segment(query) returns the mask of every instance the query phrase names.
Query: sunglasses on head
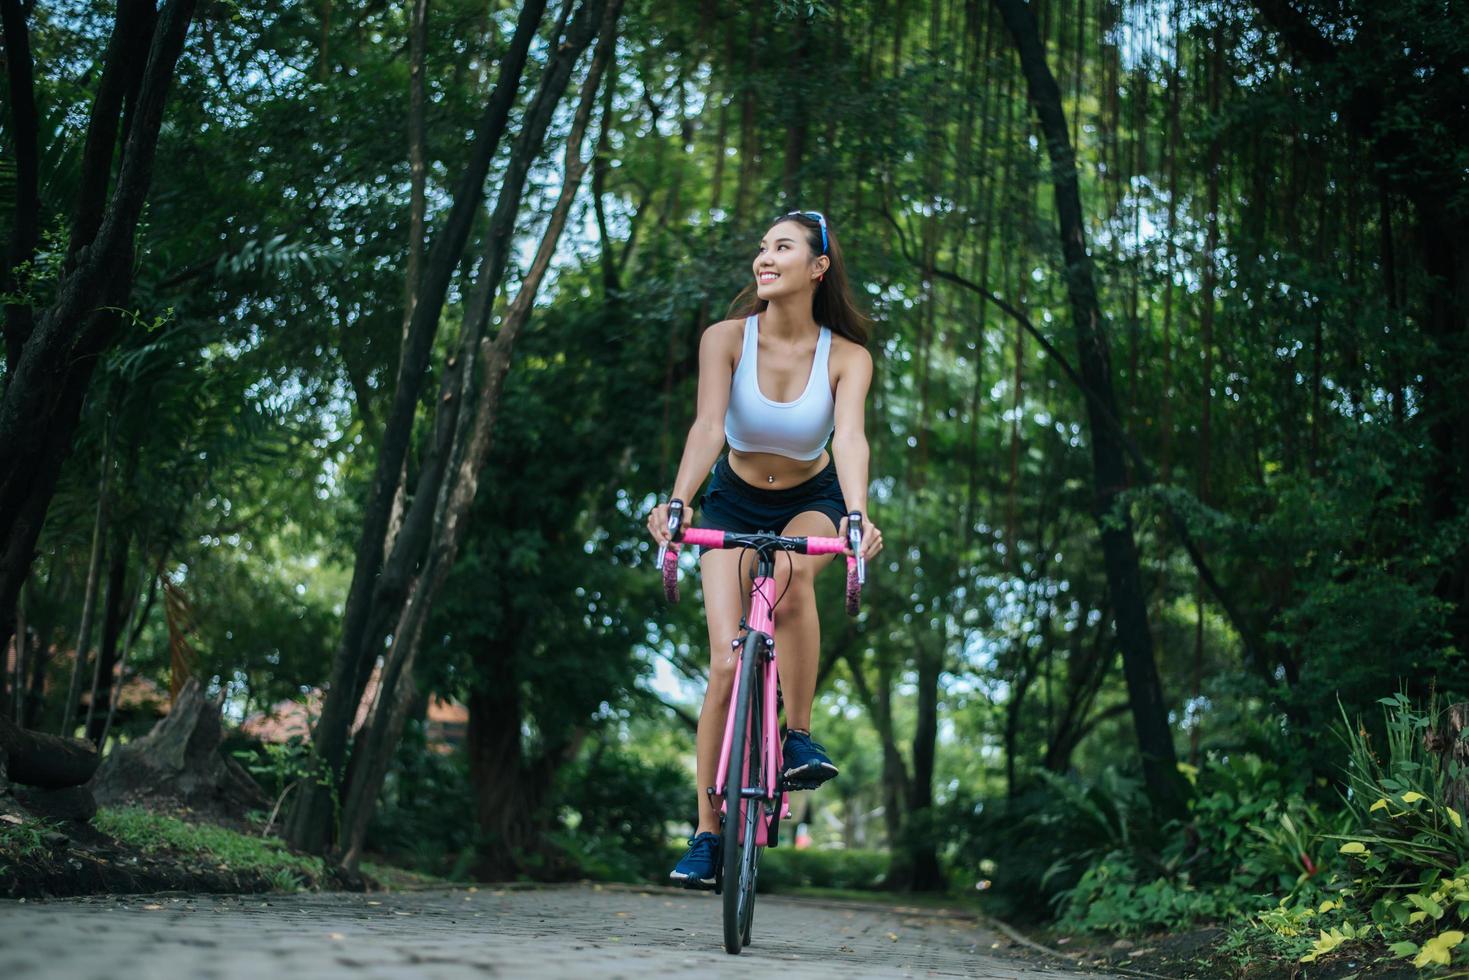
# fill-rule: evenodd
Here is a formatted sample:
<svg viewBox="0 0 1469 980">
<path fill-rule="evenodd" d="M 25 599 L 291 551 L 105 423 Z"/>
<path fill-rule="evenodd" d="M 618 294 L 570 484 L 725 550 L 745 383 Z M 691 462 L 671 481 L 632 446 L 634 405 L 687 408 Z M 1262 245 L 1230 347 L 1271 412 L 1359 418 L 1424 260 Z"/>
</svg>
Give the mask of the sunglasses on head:
<svg viewBox="0 0 1469 980">
<path fill-rule="evenodd" d="M 822 213 L 815 211 L 796 211 L 790 211 L 780 217 L 785 218 L 794 215 L 800 215 L 819 221 L 822 239 L 822 243 L 821 254 L 827 254 L 828 246 L 828 236 L 826 219 Z"/>
</svg>

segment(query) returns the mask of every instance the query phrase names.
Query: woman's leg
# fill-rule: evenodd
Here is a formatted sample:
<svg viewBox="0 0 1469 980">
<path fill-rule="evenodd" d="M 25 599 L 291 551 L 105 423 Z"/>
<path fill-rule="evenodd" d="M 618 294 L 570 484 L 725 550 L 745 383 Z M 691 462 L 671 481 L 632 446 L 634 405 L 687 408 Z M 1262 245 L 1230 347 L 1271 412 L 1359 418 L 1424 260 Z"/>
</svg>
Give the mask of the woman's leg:
<svg viewBox="0 0 1469 980">
<path fill-rule="evenodd" d="M 814 579 L 817 572 L 831 561 L 832 555 L 811 556 L 778 554 L 776 558 L 776 641 L 777 661 L 787 726 L 810 732 L 811 714 L 820 657 L 820 630 L 814 592 Z M 837 531 L 829 516 L 817 511 L 805 511 L 790 520 L 781 533 L 785 535 L 835 536 Z"/>
<path fill-rule="evenodd" d="M 702 585 L 711 653 L 709 681 L 699 718 L 696 742 L 696 789 L 698 800 L 698 824 L 695 833 L 720 831 L 718 809 L 704 790 L 718 782 L 715 777 L 734 680 L 737 651 L 731 645 L 739 632 L 739 623 L 748 604 L 749 586 L 747 575 L 753 557 L 740 549 L 717 549 L 704 552 L 700 560 Z"/>
</svg>

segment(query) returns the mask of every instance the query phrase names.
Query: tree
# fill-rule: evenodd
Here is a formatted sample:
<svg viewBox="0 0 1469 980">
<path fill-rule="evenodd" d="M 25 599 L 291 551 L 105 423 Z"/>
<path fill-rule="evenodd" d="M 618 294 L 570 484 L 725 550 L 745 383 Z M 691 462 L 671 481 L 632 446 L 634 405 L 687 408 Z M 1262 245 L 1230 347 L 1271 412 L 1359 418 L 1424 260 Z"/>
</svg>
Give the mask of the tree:
<svg viewBox="0 0 1469 980">
<path fill-rule="evenodd" d="M 170 86 L 194 12 L 195 0 L 170 0 L 157 12 L 149 0 L 123 0 L 119 7 L 90 116 L 73 218 L 53 299 L 33 320 L 25 302 L 7 305 L 7 371 L 0 399 L 0 647 L 6 646 L 13 632 L 16 600 L 32 566 L 36 545 L 100 355 L 114 344 L 127 320 L 123 314 L 131 290 L 135 232 L 148 193 Z M 26 19 L 31 9 L 15 0 L 3 3 L 11 106 L 20 157 L 35 161 L 37 130 Z M 31 259 L 36 245 L 35 185 L 20 188 L 5 281 L 15 282 L 18 265 Z M 23 181 L 35 179 L 28 162 Z"/>
<path fill-rule="evenodd" d="M 583 83 L 576 112 L 566 143 L 566 164 L 562 185 L 536 255 L 493 340 L 479 335 L 484 321 L 476 317 L 467 325 L 460 355 L 464 364 L 454 436 L 448 454 L 452 464 L 438 489 L 425 560 L 402 609 L 361 749 L 354 758 L 345 795 L 343 845 L 344 861 L 353 867 L 360 858 L 369 819 L 411 706 L 417 699 L 414 665 L 433 604 L 457 557 L 498 420 L 500 398 L 516 340 L 530 317 L 534 299 L 563 230 L 572 201 L 586 166 L 580 148 L 601 77 L 609 60 L 623 0 L 609 0 L 604 10 L 592 8 L 599 33 L 594 54 Z M 565 72 L 588 39 L 573 28 Z M 514 212 L 517 197 L 505 188 L 496 212 Z M 540 141 L 535 125 L 527 125 L 517 150 Z M 557 101 L 556 74 L 548 71 L 543 92 L 552 93 L 549 102 Z M 472 417 L 468 411 L 476 366 L 481 376 Z M 486 261 L 481 275 L 495 275 L 495 262 Z"/>
<path fill-rule="evenodd" d="M 994 0 L 1013 39 L 1051 163 L 1051 175 L 1074 332 L 1081 371 L 1094 398 L 1086 400 L 1094 469 L 1094 515 L 1099 526 L 1137 739 L 1151 800 L 1162 814 L 1181 813 L 1186 788 L 1176 768 L 1174 748 L 1158 674 L 1141 582 L 1131 516 L 1119 498 L 1128 481 L 1124 452 L 1116 427 L 1111 423 L 1118 415 L 1112 383 L 1106 321 L 1099 304 L 1086 244 L 1075 159 L 1056 81 L 1047 65 L 1033 14 L 1024 0 Z"/>
<path fill-rule="evenodd" d="M 459 179 L 451 210 L 431 245 L 400 358 L 391 411 L 387 417 L 359 542 L 343 623 L 342 639 L 333 656 L 331 676 L 320 716 L 313 731 L 312 759 L 319 776 L 297 798 L 288 817 L 287 832 L 296 846 L 321 853 L 332 842 L 334 803 L 346 753 L 348 730 L 377 651 L 366 651 L 388 526 L 410 440 L 412 424 L 448 289 L 482 199 L 485 178 L 504 130 L 545 5 L 544 0 L 529 0 L 522 6 L 510 47 L 500 64 L 499 77 L 475 131 L 469 161 Z M 566 4 L 554 33 L 558 38 L 570 7 Z M 432 506 L 427 499 L 417 508 L 425 519 Z"/>
</svg>

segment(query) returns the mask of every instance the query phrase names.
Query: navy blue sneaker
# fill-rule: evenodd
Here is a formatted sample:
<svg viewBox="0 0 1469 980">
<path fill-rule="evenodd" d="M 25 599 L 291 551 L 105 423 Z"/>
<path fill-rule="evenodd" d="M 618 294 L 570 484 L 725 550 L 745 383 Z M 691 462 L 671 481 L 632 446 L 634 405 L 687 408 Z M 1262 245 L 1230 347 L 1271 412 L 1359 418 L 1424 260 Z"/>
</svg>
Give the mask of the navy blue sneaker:
<svg viewBox="0 0 1469 980">
<path fill-rule="evenodd" d="M 713 888 L 715 884 L 715 875 L 720 849 L 720 835 L 712 832 L 703 832 L 690 839 L 688 850 L 670 874 L 669 878 L 689 888 Z"/>
<path fill-rule="evenodd" d="M 783 746 L 783 777 L 786 790 L 814 789 L 838 774 L 838 769 L 825 754 L 824 747 L 812 740 L 809 734 L 798 730 L 788 730 Z"/>
</svg>

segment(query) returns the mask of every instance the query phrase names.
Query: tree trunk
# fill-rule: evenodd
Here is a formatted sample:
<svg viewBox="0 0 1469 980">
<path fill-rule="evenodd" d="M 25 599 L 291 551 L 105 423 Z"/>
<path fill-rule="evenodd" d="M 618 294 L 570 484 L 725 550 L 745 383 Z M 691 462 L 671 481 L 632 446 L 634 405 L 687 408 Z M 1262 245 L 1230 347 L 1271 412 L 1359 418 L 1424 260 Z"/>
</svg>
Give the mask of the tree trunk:
<svg viewBox="0 0 1469 980">
<path fill-rule="evenodd" d="M 98 591 L 105 540 L 108 534 L 108 495 L 114 427 L 110 422 L 105 425 L 106 431 L 97 488 L 97 505 L 81 619 L 66 700 L 63 706 L 63 717 L 60 734 L 65 737 L 71 737 L 75 710 L 80 691 L 80 679 L 88 653 Z"/>
<path fill-rule="evenodd" d="M 789 90 L 790 112 L 787 118 L 786 134 L 781 182 L 783 199 L 781 209 L 791 209 L 811 206 L 802 202 L 800 172 L 803 165 L 810 117 L 806 85 L 798 83 Z M 820 64 L 820 58 L 813 58 L 812 24 L 803 11 L 794 18 L 795 48 L 790 65 L 791 77 L 801 81 L 810 77 L 813 64 Z"/>
<path fill-rule="evenodd" d="M 13 666 L 13 685 L 11 693 L 11 715 L 16 724 L 23 724 L 26 687 L 26 667 L 29 642 L 29 627 L 25 613 L 25 593 L 23 589 L 18 597 L 16 608 L 16 623 L 14 643 L 15 655 Z"/>
<path fill-rule="evenodd" d="M 938 695 L 947 635 L 919 640 L 917 651 L 917 713 L 912 749 L 913 770 L 909 790 L 906 841 L 911 879 L 908 886 L 914 891 L 941 891 L 947 886 L 937 858 L 938 829 L 933 812 L 933 781 L 938 722 Z"/>
<path fill-rule="evenodd" d="M 1100 527 L 1107 579 L 1116 611 L 1116 623 L 1145 780 L 1151 801 L 1161 815 L 1181 813 L 1186 788 L 1177 769 L 1173 741 L 1154 656 L 1130 515 L 1118 498 L 1126 484 L 1126 466 L 1118 432 L 1108 422 L 1117 418 L 1110 368 L 1105 321 L 1098 300 L 1086 244 L 1075 160 L 1054 77 L 1046 64 L 1032 12 L 1023 0 L 993 0 L 1014 40 L 1051 162 L 1057 216 L 1081 371 L 1097 398 L 1086 400 L 1096 485 L 1094 515 Z"/>
<path fill-rule="evenodd" d="M 523 866 L 522 859 L 534 838 L 542 797 L 540 780 L 527 771 L 521 741 L 522 707 L 512 664 L 514 648 L 488 650 L 489 657 L 476 658 L 494 665 L 494 675 L 486 677 L 484 688 L 471 692 L 468 699 L 469 719 L 467 734 L 471 782 L 474 788 L 476 817 L 481 841 L 474 873 L 478 881 L 514 880 Z"/>
<path fill-rule="evenodd" d="M 603 303 L 611 308 L 620 309 L 621 282 L 608 226 L 604 202 L 606 175 L 611 168 L 610 161 L 612 154 L 610 135 L 614 119 L 614 92 L 618 76 L 614 51 L 603 92 L 602 120 L 591 176 L 592 199 L 598 232 L 599 249 L 598 260 L 602 276 Z"/>
<path fill-rule="evenodd" d="M 161 573 L 155 573 L 149 587 L 146 599 L 140 603 L 137 597 L 133 597 L 130 607 L 128 623 L 123 635 L 123 645 L 118 661 L 118 676 L 108 700 L 108 709 L 95 742 L 98 752 L 102 752 L 114 721 L 120 693 L 127 678 L 127 662 L 131 648 L 142 628 L 157 592 Z"/>
<path fill-rule="evenodd" d="M 126 530 L 114 535 L 109 563 L 107 591 L 103 607 L 102 628 L 94 669 L 84 727 L 87 739 L 97 744 L 104 716 L 99 705 L 99 697 L 110 701 L 113 688 L 113 674 L 116 666 L 119 635 L 122 629 L 127 599 L 126 576 L 130 546 L 130 537 Z"/>
</svg>

